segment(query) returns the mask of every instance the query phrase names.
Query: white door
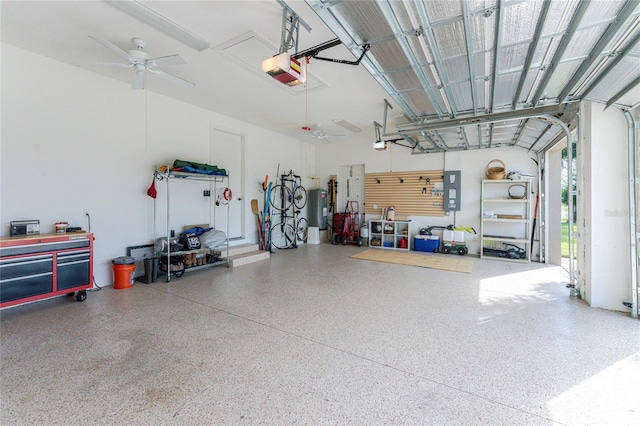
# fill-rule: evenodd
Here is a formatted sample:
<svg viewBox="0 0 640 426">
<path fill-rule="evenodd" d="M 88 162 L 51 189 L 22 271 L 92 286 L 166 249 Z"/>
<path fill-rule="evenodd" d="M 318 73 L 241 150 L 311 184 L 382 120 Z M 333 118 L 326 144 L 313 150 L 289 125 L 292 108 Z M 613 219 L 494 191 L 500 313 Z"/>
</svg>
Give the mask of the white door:
<svg viewBox="0 0 640 426">
<path fill-rule="evenodd" d="M 348 202 L 353 201 L 358 203 L 359 212 L 364 212 L 364 194 L 365 172 L 365 167 L 363 163 L 358 165 L 353 165 L 339 166 L 337 174 L 338 183 L 337 196 L 337 205 L 336 212 L 344 212 Z"/>
<path fill-rule="evenodd" d="M 212 125 L 210 135 L 210 164 L 226 169 L 229 175 L 228 183 L 232 196 L 228 203 L 229 213 L 229 226 L 228 235 L 230 239 L 244 238 L 245 221 L 244 208 L 244 196 L 243 192 L 244 184 L 244 149 L 245 141 L 244 136 L 229 130 L 217 128 Z M 222 193 L 226 184 L 218 184 L 216 193 L 212 190 L 212 220 L 215 219 L 215 228 L 226 231 L 227 219 L 225 201 Z M 223 203 L 219 206 L 215 206 L 218 199 Z"/>
</svg>

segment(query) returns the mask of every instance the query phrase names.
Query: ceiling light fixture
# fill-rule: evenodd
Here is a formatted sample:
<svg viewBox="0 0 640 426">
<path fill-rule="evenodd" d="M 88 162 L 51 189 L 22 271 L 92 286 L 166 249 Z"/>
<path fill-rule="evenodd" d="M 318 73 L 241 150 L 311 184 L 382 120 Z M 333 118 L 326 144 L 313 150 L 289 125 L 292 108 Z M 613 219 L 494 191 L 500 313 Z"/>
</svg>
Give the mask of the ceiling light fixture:
<svg viewBox="0 0 640 426">
<path fill-rule="evenodd" d="M 334 123 L 353 133 L 357 133 L 362 131 L 362 129 L 355 125 L 343 119 L 334 119 L 333 122 Z"/>
<path fill-rule="evenodd" d="M 165 34 L 200 52 L 210 48 L 210 42 L 202 38 L 163 16 L 151 9 L 134 0 L 119 0 L 117 1 L 108 1 L 108 3 L 140 21 L 144 22 Z"/>
</svg>

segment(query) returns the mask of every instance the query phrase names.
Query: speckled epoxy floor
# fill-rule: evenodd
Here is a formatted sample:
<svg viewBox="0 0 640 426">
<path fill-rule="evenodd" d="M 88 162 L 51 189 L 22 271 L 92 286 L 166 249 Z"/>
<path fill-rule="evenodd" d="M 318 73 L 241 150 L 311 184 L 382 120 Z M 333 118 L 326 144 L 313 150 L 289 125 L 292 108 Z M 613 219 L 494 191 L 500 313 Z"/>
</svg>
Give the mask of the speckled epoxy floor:
<svg viewBox="0 0 640 426">
<path fill-rule="evenodd" d="M 1 311 L 1 424 L 17 424 L 356 424 L 565 424 L 640 425 L 640 322 L 620 313 L 594 309 L 568 295 L 563 268 L 536 264 L 527 265 L 475 259 L 472 275 L 350 259 L 350 255 L 367 248 L 321 245 L 276 252 L 270 260 L 231 269 L 221 267 L 188 273 L 170 283 L 136 284 L 133 289 L 91 291 L 83 304 L 63 297 Z"/>
</svg>

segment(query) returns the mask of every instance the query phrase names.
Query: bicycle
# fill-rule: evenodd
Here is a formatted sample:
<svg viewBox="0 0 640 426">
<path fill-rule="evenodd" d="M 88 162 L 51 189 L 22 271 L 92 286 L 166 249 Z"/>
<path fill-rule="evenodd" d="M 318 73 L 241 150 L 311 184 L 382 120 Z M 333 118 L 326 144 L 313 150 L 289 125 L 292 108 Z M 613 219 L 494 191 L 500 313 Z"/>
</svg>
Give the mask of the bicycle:
<svg viewBox="0 0 640 426">
<path fill-rule="evenodd" d="M 299 211 L 294 211 L 294 215 L 280 214 L 279 220 L 277 214 L 273 217 L 272 217 L 274 225 L 270 228 L 270 234 L 271 244 L 279 249 L 296 248 L 298 242 L 305 242 L 307 238 L 308 226 L 308 222 L 306 218 L 298 218 Z"/>
<path fill-rule="evenodd" d="M 288 210 L 291 206 L 293 204 L 296 209 L 300 210 L 307 204 L 307 192 L 301 183 L 301 176 L 293 174 L 291 169 L 287 175 L 283 174 L 280 179 L 281 182 L 272 189 L 270 200 L 270 204 L 274 209 L 284 211 Z M 286 184 L 291 183 L 291 188 Z"/>
</svg>

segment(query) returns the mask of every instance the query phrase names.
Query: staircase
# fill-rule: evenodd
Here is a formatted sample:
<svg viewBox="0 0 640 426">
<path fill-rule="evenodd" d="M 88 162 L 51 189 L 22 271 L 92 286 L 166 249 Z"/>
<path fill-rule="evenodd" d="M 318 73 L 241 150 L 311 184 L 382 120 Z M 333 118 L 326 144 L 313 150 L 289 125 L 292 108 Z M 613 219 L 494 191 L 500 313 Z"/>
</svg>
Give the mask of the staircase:
<svg viewBox="0 0 640 426">
<path fill-rule="evenodd" d="M 241 245 L 229 246 L 230 265 L 234 267 L 240 266 L 271 258 L 269 251 L 260 251 L 257 244 L 239 244 Z M 220 256 L 224 258 L 226 255 L 226 249 L 224 248 L 219 251 L 221 252 Z"/>
</svg>

